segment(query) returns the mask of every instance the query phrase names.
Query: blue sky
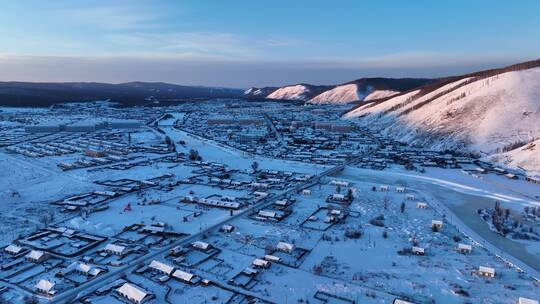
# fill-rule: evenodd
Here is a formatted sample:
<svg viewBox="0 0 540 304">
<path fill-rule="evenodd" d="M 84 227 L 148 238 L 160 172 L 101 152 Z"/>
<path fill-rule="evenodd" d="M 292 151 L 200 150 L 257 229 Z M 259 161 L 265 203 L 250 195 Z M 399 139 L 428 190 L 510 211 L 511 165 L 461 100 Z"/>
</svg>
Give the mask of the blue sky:
<svg viewBox="0 0 540 304">
<path fill-rule="evenodd" d="M 117 82 L 138 80 L 149 81 L 164 81 L 187 84 L 245 87 L 256 85 L 277 85 L 296 82 L 335 83 L 365 76 L 414 77 L 447 75 L 517 62 L 540 57 L 540 1 L 532 0 L 508 1 L 497 0 L 441 1 L 413 0 L 341 1 L 293 1 L 217 1 L 194 0 L 190 1 L 46 1 L 28 0 L 16 1 L 0 0 L 0 80 L 55 81 L 94 81 Z"/>
</svg>

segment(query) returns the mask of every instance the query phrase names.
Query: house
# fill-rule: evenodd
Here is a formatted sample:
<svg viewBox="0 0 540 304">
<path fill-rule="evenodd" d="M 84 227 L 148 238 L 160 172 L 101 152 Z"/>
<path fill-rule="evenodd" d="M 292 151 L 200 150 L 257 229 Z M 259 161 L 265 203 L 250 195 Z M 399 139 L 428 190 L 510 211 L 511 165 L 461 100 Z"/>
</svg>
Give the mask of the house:
<svg viewBox="0 0 540 304">
<path fill-rule="evenodd" d="M 477 173 L 484 174 L 486 173 L 486 170 L 482 168 L 478 167 L 474 169 Z"/>
<path fill-rule="evenodd" d="M 439 220 L 432 220 L 431 225 L 432 228 L 441 229 L 443 225 L 443 222 Z"/>
<path fill-rule="evenodd" d="M 285 199 L 281 200 L 277 200 L 274 204 L 277 206 L 282 207 L 287 207 L 289 204 L 289 200 Z"/>
<path fill-rule="evenodd" d="M 234 231 L 235 229 L 235 227 L 231 225 L 226 224 L 222 226 L 219 230 L 219 231 L 227 233 L 230 233 Z"/>
<path fill-rule="evenodd" d="M 337 218 L 335 216 L 331 215 L 327 215 L 324 220 L 324 223 L 329 224 L 329 223 L 333 223 L 337 221 Z"/>
<path fill-rule="evenodd" d="M 397 298 L 393 300 L 392 304 L 414 304 L 411 302 L 400 299 Z"/>
<path fill-rule="evenodd" d="M 156 271 L 164 274 L 168 276 L 169 276 L 173 273 L 174 269 L 174 267 L 161 262 L 156 260 L 153 260 L 148 267 Z"/>
<path fill-rule="evenodd" d="M 381 185 L 380 187 L 380 191 L 382 192 L 386 192 L 389 191 L 389 187 L 385 185 Z"/>
<path fill-rule="evenodd" d="M 74 271 L 82 275 L 95 277 L 96 276 L 103 272 L 104 270 L 97 267 L 94 267 L 85 263 L 79 262 L 78 263 L 74 263 L 67 268 L 69 268 L 74 267 Z"/>
<path fill-rule="evenodd" d="M 157 234 L 164 233 L 165 231 L 165 227 L 163 226 L 150 225 L 146 225 L 142 227 L 140 231 L 146 233 L 153 234 Z"/>
<path fill-rule="evenodd" d="M 144 303 L 153 297 L 153 295 L 140 287 L 131 283 L 126 282 L 120 287 L 115 290 L 117 294 L 131 303 L 138 304 Z"/>
<path fill-rule="evenodd" d="M 35 288 L 37 292 L 51 296 L 55 294 L 56 292 L 54 289 L 55 284 L 49 281 L 44 279 L 40 279 L 36 285 L 35 284 Z"/>
<path fill-rule="evenodd" d="M 407 200 L 415 200 L 415 195 L 411 194 L 407 194 L 406 197 Z"/>
<path fill-rule="evenodd" d="M 347 187 L 349 186 L 349 182 L 336 180 L 333 180 L 329 183 L 332 185 L 343 187 Z"/>
<path fill-rule="evenodd" d="M 205 242 L 201 241 L 196 241 L 191 244 L 191 246 L 194 248 L 202 251 L 206 251 L 212 248 L 212 245 L 209 244 Z"/>
<path fill-rule="evenodd" d="M 396 192 L 400 193 L 404 193 L 406 190 L 406 188 L 404 187 L 396 187 Z"/>
<path fill-rule="evenodd" d="M 261 189 L 266 189 L 268 188 L 268 184 L 264 183 L 262 183 L 254 182 L 250 184 L 250 186 L 252 189 L 263 190 Z"/>
<path fill-rule="evenodd" d="M 498 174 L 505 174 L 508 172 L 505 169 L 497 167 L 493 168 L 493 170 Z"/>
<path fill-rule="evenodd" d="M 17 255 L 21 253 L 23 249 L 23 248 L 13 244 L 11 244 L 4 248 L 4 251 L 12 255 Z"/>
<path fill-rule="evenodd" d="M 278 216 L 276 212 L 274 211 L 260 210 L 257 215 L 260 217 L 267 218 L 278 218 Z"/>
<path fill-rule="evenodd" d="M 425 255 L 425 249 L 421 247 L 413 246 L 412 248 L 412 252 L 417 255 Z"/>
<path fill-rule="evenodd" d="M 472 250 L 472 246 L 468 244 L 460 244 L 462 243 L 458 244 L 458 248 L 457 248 L 460 253 L 465 254 L 470 253 Z"/>
<path fill-rule="evenodd" d="M 256 191 L 254 193 L 253 191 L 253 195 L 257 198 L 255 199 L 261 199 L 265 198 L 270 194 L 266 192 Z"/>
<path fill-rule="evenodd" d="M 479 274 L 483 276 L 489 277 L 491 278 L 495 277 L 495 269 L 490 267 L 483 266 L 479 266 L 478 273 Z"/>
<path fill-rule="evenodd" d="M 172 273 L 172 277 L 186 283 L 193 284 L 199 283 L 197 282 L 201 280 L 195 275 L 178 269 Z"/>
<path fill-rule="evenodd" d="M 282 259 L 278 257 L 273 255 L 265 255 L 264 258 L 264 260 L 272 262 L 278 262 Z"/>
<path fill-rule="evenodd" d="M 509 173 L 508 173 L 504 175 L 506 178 L 511 179 L 518 179 L 518 178 L 515 174 Z"/>
<path fill-rule="evenodd" d="M 107 244 L 103 250 L 104 252 L 115 255 L 120 256 L 122 256 L 126 254 L 127 252 L 127 248 L 124 246 L 114 244 L 110 243 L 111 244 Z"/>
<path fill-rule="evenodd" d="M 428 206 L 427 203 L 422 202 L 418 202 L 416 205 L 416 208 L 421 209 L 427 209 Z"/>
<path fill-rule="evenodd" d="M 26 260 L 30 262 L 36 263 L 40 263 L 46 260 L 47 260 L 48 257 L 46 253 L 42 251 L 36 250 L 31 250 L 25 257 Z"/>
<path fill-rule="evenodd" d="M 350 202 L 351 200 L 351 198 L 342 194 L 336 193 L 337 194 L 332 194 L 328 196 L 326 201 L 329 202 Z"/>
<path fill-rule="evenodd" d="M 295 247 L 293 244 L 283 242 L 279 242 L 276 246 L 276 249 L 280 251 L 288 253 L 292 253 L 294 251 Z"/>
<path fill-rule="evenodd" d="M 269 261 L 257 258 L 252 263 L 253 266 L 259 268 L 265 268 L 265 269 L 270 267 L 271 263 Z"/>
<path fill-rule="evenodd" d="M 253 276 L 257 274 L 259 272 L 255 269 L 250 267 L 245 268 L 242 272 L 244 274 L 248 276 Z"/>
<path fill-rule="evenodd" d="M 537 304 L 540 303 L 536 300 L 531 299 L 522 297 L 519 297 L 518 300 L 518 304 Z"/>
<path fill-rule="evenodd" d="M 304 196 L 308 196 L 311 195 L 311 190 L 307 189 L 304 189 L 302 192 L 303 197 Z"/>
<path fill-rule="evenodd" d="M 537 184 L 540 184 L 540 178 L 535 177 L 531 176 L 526 176 L 526 181 Z"/>
</svg>

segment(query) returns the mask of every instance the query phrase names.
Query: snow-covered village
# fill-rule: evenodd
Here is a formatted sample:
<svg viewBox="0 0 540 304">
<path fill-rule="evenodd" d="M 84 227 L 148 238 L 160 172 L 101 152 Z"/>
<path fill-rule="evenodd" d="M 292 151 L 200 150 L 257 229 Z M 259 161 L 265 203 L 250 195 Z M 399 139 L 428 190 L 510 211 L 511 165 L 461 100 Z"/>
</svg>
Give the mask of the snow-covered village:
<svg viewBox="0 0 540 304">
<path fill-rule="evenodd" d="M 125 108 L 106 101 L 57 105 L 46 108 L 2 108 L 1 168 L 2 184 L 2 244 L 0 274 L 3 298 L 11 301 L 106 303 L 485 303 L 497 302 L 510 303 L 538 298 L 540 259 L 540 185 L 534 177 L 475 156 L 450 150 L 428 150 L 398 142 L 354 120 L 340 119 L 348 108 L 267 100 L 219 99 L 164 107 L 157 103 Z"/>
<path fill-rule="evenodd" d="M 540 300 L 540 77 L 539 2 L 526 0 L 515 6 L 503 0 L 407 1 L 287 1 L 125 0 L 46 1 L 0 2 L 0 251 L 0 304 L 296 304 L 538 304 Z"/>
</svg>

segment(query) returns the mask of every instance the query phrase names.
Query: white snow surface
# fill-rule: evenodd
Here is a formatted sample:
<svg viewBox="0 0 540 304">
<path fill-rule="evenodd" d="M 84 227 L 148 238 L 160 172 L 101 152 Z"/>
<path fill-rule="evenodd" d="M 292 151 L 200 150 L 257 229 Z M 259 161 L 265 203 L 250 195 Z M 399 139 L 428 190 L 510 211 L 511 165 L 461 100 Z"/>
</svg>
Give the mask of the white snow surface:
<svg viewBox="0 0 540 304">
<path fill-rule="evenodd" d="M 244 91 L 244 95 L 250 95 L 250 94 L 254 96 L 258 96 L 264 94 L 264 91 L 262 89 L 258 88 L 250 88 Z"/>
<path fill-rule="evenodd" d="M 309 88 L 303 85 L 298 84 L 300 85 L 295 85 L 282 87 L 278 89 L 269 95 L 268 94 L 267 98 L 272 99 L 277 99 L 300 100 L 306 100 L 306 94 L 309 93 Z"/>
<path fill-rule="evenodd" d="M 367 95 L 363 100 L 364 101 L 369 101 L 384 98 L 388 97 L 393 96 L 400 93 L 399 91 L 387 90 L 375 90 Z"/>
<path fill-rule="evenodd" d="M 326 91 L 316 96 L 309 101 L 309 103 L 318 104 L 344 104 L 358 100 L 362 100 L 364 96 L 358 92 L 358 88 L 356 84 L 347 84 L 345 85 L 341 85 L 334 88 Z"/>
</svg>

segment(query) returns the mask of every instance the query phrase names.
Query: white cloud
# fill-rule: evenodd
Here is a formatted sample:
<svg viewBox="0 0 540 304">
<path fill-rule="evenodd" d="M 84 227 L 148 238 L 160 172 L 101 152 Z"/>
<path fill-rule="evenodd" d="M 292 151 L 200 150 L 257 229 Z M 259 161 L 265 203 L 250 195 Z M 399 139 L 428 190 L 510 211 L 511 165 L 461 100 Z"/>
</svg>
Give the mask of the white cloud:
<svg viewBox="0 0 540 304">
<path fill-rule="evenodd" d="M 77 7 L 66 9 L 61 9 L 57 11 L 59 16 L 66 19 L 75 24 L 86 25 L 103 29 L 112 30 L 121 30 L 144 29 L 153 28 L 159 25 L 157 21 L 167 15 L 156 6 L 150 6 L 142 7 L 139 5 L 120 5 L 116 2 L 111 2 L 111 4 L 98 6 L 86 7 Z"/>
<path fill-rule="evenodd" d="M 162 55 L 166 56 L 188 54 L 198 55 L 202 57 L 214 57 L 219 58 L 231 56 L 252 57 L 261 53 L 260 47 L 253 41 L 245 37 L 236 34 L 215 32 L 185 32 L 163 33 L 143 33 L 142 32 L 125 34 L 120 33 L 105 35 L 109 42 L 116 45 L 119 49 L 128 49 L 135 53 Z"/>
</svg>

